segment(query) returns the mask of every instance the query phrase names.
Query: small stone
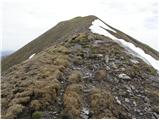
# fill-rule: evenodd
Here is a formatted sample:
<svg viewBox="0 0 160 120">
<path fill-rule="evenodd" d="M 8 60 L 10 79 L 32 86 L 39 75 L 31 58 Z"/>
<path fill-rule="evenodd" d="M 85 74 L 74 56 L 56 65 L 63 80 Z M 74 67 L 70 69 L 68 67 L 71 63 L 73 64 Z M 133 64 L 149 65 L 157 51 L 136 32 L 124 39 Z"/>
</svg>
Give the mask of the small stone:
<svg viewBox="0 0 160 120">
<path fill-rule="evenodd" d="M 92 89 L 84 89 L 83 91 L 84 93 L 88 93 L 91 92 Z"/>
<path fill-rule="evenodd" d="M 128 102 L 129 104 L 129 99 L 127 98 L 125 98 L 125 102 Z"/>
<path fill-rule="evenodd" d="M 121 105 L 121 101 L 117 98 L 119 97 L 115 97 L 115 98 L 117 102 L 117 103 Z"/>
<path fill-rule="evenodd" d="M 83 47 L 81 45 L 77 44 L 75 44 L 74 48 L 77 49 L 81 49 Z"/>
<path fill-rule="evenodd" d="M 131 88 L 129 86 L 125 85 L 125 87 L 127 90 L 126 91 L 130 93 L 132 92 Z"/>
<path fill-rule="evenodd" d="M 140 112 L 139 114 L 142 115 L 144 114 Z"/>
<path fill-rule="evenodd" d="M 89 109 L 88 108 L 84 108 L 82 109 L 83 113 L 88 115 L 89 113 Z"/>
<path fill-rule="evenodd" d="M 146 97 L 144 97 L 144 102 L 149 103 L 149 99 Z"/>
<path fill-rule="evenodd" d="M 62 92 L 64 92 L 64 89 L 59 90 Z"/>
<path fill-rule="evenodd" d="M 103 54 L 97 54 L 97 57 L 103 57 Z"/>
<path fill-rule="evenodd" d="M 119 95 L 123 96 L 127 94 L 127 92 L 123 90 L 119 90 L 118 94 L 119 92 Z"/>
<path fill-rule="evenodd" d="M 108 66 L 106 66 L 106 70 L 110 70 L 110 67 Z"/>
<path fill-rule="evenodd" d="M 90 53 L 89 58 L 94 59 L 98 58 L 97 59 L 103 58 L 103 54 L 91 54 Z"/>
<path fill-rule="evenodd" d="M 119 80 L 116 78 L 114 78 L 114 82 L 117 83 L 119 83 Z"/>
<path fill-rule="evenodd" d="M 131 62 L 135 64 L 138 64 L 140 62 L 136 61 L 138 60 L 130 59 Z"/>
<path fill-rule="evenodd" d="M 134 106 L 137 106 L 136 102 L 134 100 L 133 102 Z"/>
<path fill-rule="evenodd" d="M 93 44 L 93 46 L 101 46 L 99 45 L 104 44 L 104 41 L 100 40 L 95 40 Z"/>
<path fill-rule="evenodd" d="M 105 59 L 106 65 L 109 61 L 109 56 L 107 55 L 105 55 Z"/>
<path fill-rule="evenodd" d="M 87 108 L 82 108 L 82 110 L 80 116 L 84 119 L 88 119 L 89 117 L 89 109 Z"/>
<path fill-rule="evenodd" d="M 64 82 L 65 81 L 61 81 L 62 85 Z"/>
<path fill-rule="evenodd" d="M 115 63 L 113 63 L 111 64 L 114 69 L 117 69 L 117 67 Z"/>
<path fill-rule="evenodd" d="M 123 56 L 119 57 L 123 60 L 124 60 L 124 57 Z"/>
<path fill-rule="evenodd" d="M 118 77 L 122 79 L 131 79 L 129 76 L 123 73 L 121 74 L 119 74 Z"/>
<path fill-rule="evenodd" d="M 58 113 L 56 112 L 56 111 L 52 113 L 54 114 Z"/>
<path fill-rule="evenodd" d="M 132 85 L 130 86 L 132 90 L 135 90 L 135 87 Z"/>
<path fill-rule="evenodd" d="M 88 119 L 90 117 L 84 114 L 83 116 L 80 116 L 84 119 Z"/>
<path fill-rule="evenodd" d="M 154 112 L 153 114 L 154 118 L 158 119 L 159 117 L 159 115 L 158 114 Z"/>
<path fill-rule="evenodd" d="M 134 110 L 139 113 L 142 112 L 138 109 Z"/>
<path fill-rule="evenodd" d="M 125 68 L 121 68 L 122 71 L 125 71 Z"/>
<path fill-rule="evenodd" d="M 127 92 L 131 94 L 129 95 L 133 95 L 131 93 L 132 91 L 128 89 Z"/>
</svg>

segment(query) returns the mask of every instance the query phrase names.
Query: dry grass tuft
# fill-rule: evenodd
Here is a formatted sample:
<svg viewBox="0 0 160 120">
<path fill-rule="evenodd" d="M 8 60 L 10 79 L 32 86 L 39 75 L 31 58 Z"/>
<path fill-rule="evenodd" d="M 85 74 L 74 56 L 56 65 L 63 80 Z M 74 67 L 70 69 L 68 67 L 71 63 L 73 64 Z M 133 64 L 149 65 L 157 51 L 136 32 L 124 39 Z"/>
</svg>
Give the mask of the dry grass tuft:
<svg viewBox="0 0 160 120">
<path fill-rule="evenodd" d="M 102 112 L 101 110 L 100 112 L 100 109 L 105 110 L 111 110 L 112 106 L 113 106 L 113 102 L 114 100 L 111 94 L 109 94 L 111 93 L 100 89 L 94 88 L 92 91 L 92 93 L 90 97 L 91 102 L 90 103 L 91 110 L 94 112 L 94 116 L 97 118 L 101 118 L 103 116 L 104 118 L 103 114 L 105 114 L 105 111 Z M 107 112 L 106 115 L 107 116 L 109 117 L 110 115 L 110 118 L 113 118 L 112 112 L 111 111 L 106 111 Z"/>
<path fill-rule="evenodd" d="M 81 109 L 81 104 L 82 100 L 81 95 L 82 94 L 81 89 L 82 86 L 78 84 L 73 84 L 69 86 L 68 86 L 65 92 L 64 97 L 64 103 L 65 109 L 64 107 L 65 115 L 69 116 L 67 117 L 69 118 L 79 118 L 80 113 Z"/>
<path fill-rule="evenodd" d="M 55 65 L 64 65 L 62 66 L 67 67 L 69 65 L 69 61 L 66 59 L 61 58 L 57 58 L 54 62 Z"/>
<path fill-rule="evenodd" d="M 19 97 L 21 98 L 16 98 L 12 99 L 12 100 L 9 104 L 9 106 L 11 106 L 15 104 L 25 104 L 29 102 L 30 101 L 30 97 Z"/>
<path fill-rule="evenodd" d="M 19 93 L 16 94 L 15 97 L 24 97 L 33 95 L 33 91 L 32 90 L 29 90 Z"/>
<path fill-rule="evenodd" d="M 97 71 L 96 71 L 95 75 L 95 79 L 100 81 L 106 79 L 107 75 L 107 74 L 106 70 L 99 70 Z"/>
<path fill-rule="evenodd" d="M 81 72 L 76 70 L 75 72 L 74 70 L 68 78 L 68 81 L 72 83 L 76 83 L 81 82 L 82 78 L 82 73 Z"/>
<path fill-rule="evenodd" d="M 86 33 L 81 33 L 78 35 L 79 36 L 75 38 L 77 39 L 74 39 L 70 42 L 74 43 L 87 44 L 84 42 L 88 42 L 89 41 L 88 36 Z"/>
<path fill-rule="evenodd" d="M 9 107 L 5 116 L 5 118 L 9 119 L 12 118 L 13 119 L 14 118 L 23 111 L 24 108 L 25 107 L 20 104 L 14 104 L 13 106 Z"/>
<path fill-rule="evenodd" d="M 41 107 L 42 106 L 40 102 L 38 101 L 40 100 L 32 100 L 30 104 L 30 105 L 33 110 L 39 110 Z"/>
<path fill-rule="evenodd" d="M 48 51 L 51 53 L 58 53 L 69 54 L 70 52 L 70 50 L 64 46 L 60 45 L 58 46 L 55 47 L 57 48 L 53 47 L 54 48 L 51 47 Z"/>
<path fill-rule="evenodd" d="M 79 94 L 82 94 L 83 86 L 80 84 L 73 84 L 69 85 L 66 89 L 66 93 L 71 92 L 69 91 L 73 91 Z"/>
</svg>

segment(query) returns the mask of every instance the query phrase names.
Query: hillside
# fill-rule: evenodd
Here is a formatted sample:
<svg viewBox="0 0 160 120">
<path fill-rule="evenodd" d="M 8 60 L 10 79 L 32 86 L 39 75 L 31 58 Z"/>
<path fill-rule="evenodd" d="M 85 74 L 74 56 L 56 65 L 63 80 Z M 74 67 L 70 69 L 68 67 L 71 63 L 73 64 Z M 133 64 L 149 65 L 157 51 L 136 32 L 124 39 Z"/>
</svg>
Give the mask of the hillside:
<svg viewBox="0 0 160 120">
<path fill-rule="evenodd" d="M 1 110 L 2 118 L 43 118 L 50 119 L 61 118 L 59 119 L 68 118 L 80 118 L 84 119 L 97 118 L 101 119 L 104 118 L 115 118 L 119 119 L 124 118 L 142 118 L 154 119 L 159 117 L 159 71 L 146 61 L 147 59 L 144 55 L 143 59 L 130 48 L 117 41 L 119 40 L 116 34 L 109 34 L 114 31 L 106 27 L 97 25 L 103 29 L 100 30 L 105 30 L 98 34 L 92 22 L 98 17 L 90 16 L 85 17 L 79 17 L 60 23 L 56 26 L 21 49 L 14 54 L 6 58 L 6 61 L 2 62 L 3 69 L 4 71 L 2 75 L 1 88 L 2 91 L 1 96 L 2 108 Z M 151 56 L 158 58 L 157 52 L 151 48 L 142 44 L 138 41 L 138 46 Z M 134 38 L 127 37 L 130 41 L 134 43 Z M 8 65 L 8 61 L 17 61 L 12 63 Z M 118 32 L 122 36 L 127 34 Z M 108 36 L 103 34 L 102 33 L 108 34 Z M 124 41 L 128 41 L 125 38 Z"/>
</svg>

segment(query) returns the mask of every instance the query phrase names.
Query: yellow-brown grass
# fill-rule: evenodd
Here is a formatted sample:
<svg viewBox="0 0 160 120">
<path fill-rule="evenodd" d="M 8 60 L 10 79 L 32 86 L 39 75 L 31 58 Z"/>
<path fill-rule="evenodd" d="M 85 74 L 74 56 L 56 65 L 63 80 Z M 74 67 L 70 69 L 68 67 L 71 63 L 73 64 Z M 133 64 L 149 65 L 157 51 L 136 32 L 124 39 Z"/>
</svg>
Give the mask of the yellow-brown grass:
<svg viewBox="0 0 160 120">
<path fill-rule="evenodd" d="M 66 90 L 64 96 L 64 104 L 65 108 L 64 110 L 69 118 L 77 118 L 81 117 L 78 115 L 80 115 L 81 107 L 82 98 L 81 85 L 77 84 L 71 84 L 73 85 L 69 85 Z"/>
<path fill-rule="evenodd" d="M 24 108 L 25 107 L 20 104 L 14 104 L 14 105 L 8 108 L 7 113 L 5 116 L 5 118 L 9 119 L 12 118 L 13 119 L 14 118 L 23 111 Z"/>
<path fill-rule="evenodd" d="M 107 75 L 107 74 L 106 70 L 99 70 L 97 71 L 96 71 L 95 75 L 95 79 L 100 81 L 106 79 Z"/>
<path fill-rule="evenodd" d="M 76 70 L 77 71 L 73 71 L 68 78 L 68 81 L 72 83 L 77 83 L 81 81 L 82 79 L 82 73 L 81 72 Z"/>
</svg>

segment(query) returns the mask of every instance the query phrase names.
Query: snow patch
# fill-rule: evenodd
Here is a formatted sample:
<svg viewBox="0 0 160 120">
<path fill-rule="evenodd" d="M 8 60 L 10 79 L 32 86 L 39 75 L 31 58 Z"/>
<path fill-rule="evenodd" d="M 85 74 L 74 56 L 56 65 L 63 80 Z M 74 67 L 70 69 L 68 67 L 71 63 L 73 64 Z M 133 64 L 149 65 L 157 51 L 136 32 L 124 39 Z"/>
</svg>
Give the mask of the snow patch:
<svg viewBox="0 0 160 120">
<path fill-rule="evenodd" d="M 103 22 L 98 19 L 97 19 L 93 21 L 91 26 L 89 28 L 93 33 L 97 33 L 110 37 L 111 39 L 115 39 L 116 38 L 105 30 L 103 28 L 104 28 L 111 30 L 112 32 L 116 32 L 110 28 L 103 23 Z M 100 27 L 104 27 L 102 28 Z"/>
<path fill-rule="evenodd" d="M 34 57 L 36 53 L 35 53 L 31 55 L 28 59 L 30 59 Z"/>
<path fill-rule="evenodd" d="M 158 61 L 152 57 L 148 54 L 145 53 L 141 48 L 137 47 L 133 44 L 125 41 L 126 40 L 120 39 L 113 39 L 119 42 L 125 47 L 127 47 L 135 52 L 137 54 L 131 53 L 134 55 L 140 58 L 145 62 L 148 64 L 152 65 L 155 69 L 159 70 L 159 61 Z"/>
<path fill-rule="evenodd" d="M 94 33 L 96 33 L 107 36 L 108 37 L 109 37 L 115 41 L 121 44 L 123 47 L 128 48 L 136 53 L 137 54 L 133 54 L 131 51 L 131 53 L 134 55 L 140 58 L 145 62 L 148 64 L 152 65 L 155 69 L 159 70 L 159 61 L 155 59 L 151 56 L 150 55 L 145 53 L 142 48 L 137 47 L 133 44 L 122 39 L 119 39 L 114 36 L 105 30 L 106 29 L 107 29 L 111 30 L 112 32 L 116 32 L 110 28 L 101 21 L 98 19 L 97 19 L 93 21 L 91 26 L 88 28 Z M 104 27 L 102 28 L 100 27 Z M 104 30 L 103 28 L 104 28 L 105 28 Z"/>
</svg>

